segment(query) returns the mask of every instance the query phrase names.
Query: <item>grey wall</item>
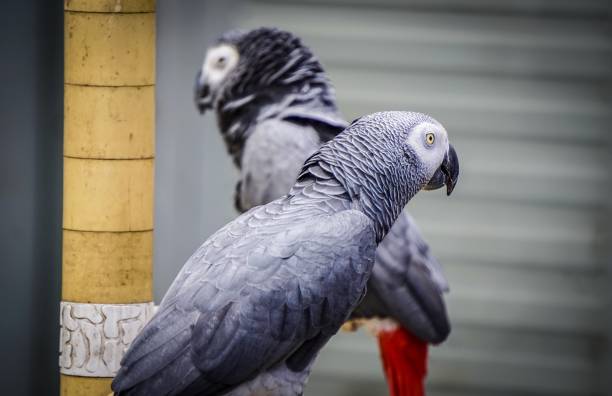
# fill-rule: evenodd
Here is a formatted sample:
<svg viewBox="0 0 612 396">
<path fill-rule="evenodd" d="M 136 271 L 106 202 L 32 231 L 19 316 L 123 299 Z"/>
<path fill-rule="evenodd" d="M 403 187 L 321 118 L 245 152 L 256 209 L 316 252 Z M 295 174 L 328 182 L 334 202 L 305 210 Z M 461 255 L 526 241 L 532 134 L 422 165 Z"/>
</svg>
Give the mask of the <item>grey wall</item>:
<svg viewBox="0 0 612 396">
<path fill-rule="evenodd" d="M 3 395 L 32 395 L 55 394 L 58 388 L 57 360 L 58 352 L 58 309 L 60 280 L 61 172 L 63 27 L 61 2 L 25 0 L 5 3 L 0 14 L 0 48 L 1 60 L 0 115 L 0 262 L 0 380 Z"/>
<path fill-rule="evenodd" d="M 229 26 L 229 18 L 238 2 L 234 1 L 165 0 L 157 2 L 157 99 L 155 229 L 155 298 L 159 302 L 180 268 L 187 259 L 206 238 L 236 215 L 231 202 L 236 175 L 217 131 L 213 116 L 200 117 L 193 103 L 193 90 L 196 72 L 202 62 L 205 48 L 218 34 Z"/>
</svg>

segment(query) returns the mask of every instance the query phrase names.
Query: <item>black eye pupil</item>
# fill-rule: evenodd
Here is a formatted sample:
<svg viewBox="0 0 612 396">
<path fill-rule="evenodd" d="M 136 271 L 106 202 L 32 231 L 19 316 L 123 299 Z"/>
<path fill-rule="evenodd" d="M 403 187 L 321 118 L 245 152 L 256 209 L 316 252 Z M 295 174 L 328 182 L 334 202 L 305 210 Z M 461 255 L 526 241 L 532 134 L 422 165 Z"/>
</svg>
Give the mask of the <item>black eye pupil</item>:
<svg viewBox="0 0 612 396">
<path fill-rule="evenodd" d="M 220 64 L 224 64 L 226 59 L 224 58 L 226 57 L 221 57 L 218 59 L 218 63 Z"/>
</svg>

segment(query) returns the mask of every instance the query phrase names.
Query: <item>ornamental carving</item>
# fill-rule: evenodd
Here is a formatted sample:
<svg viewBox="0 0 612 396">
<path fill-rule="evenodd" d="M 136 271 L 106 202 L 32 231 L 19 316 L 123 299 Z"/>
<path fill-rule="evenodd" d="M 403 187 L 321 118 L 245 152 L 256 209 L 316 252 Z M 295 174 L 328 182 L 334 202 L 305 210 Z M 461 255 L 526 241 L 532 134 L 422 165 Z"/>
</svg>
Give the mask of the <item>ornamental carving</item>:
<svg viewBox="0 0 612 396">
<path fill-rule="evenodd" d="M 121 359 L 129 346 L 153 314 L 154 310 L 153 303 L 131 304 L 92 304 L 61 302 L 60 329 L 60 371 L 65 374 L 81 376 L 102 377 L 114 377 L 120 366 Z"/>
</svg>

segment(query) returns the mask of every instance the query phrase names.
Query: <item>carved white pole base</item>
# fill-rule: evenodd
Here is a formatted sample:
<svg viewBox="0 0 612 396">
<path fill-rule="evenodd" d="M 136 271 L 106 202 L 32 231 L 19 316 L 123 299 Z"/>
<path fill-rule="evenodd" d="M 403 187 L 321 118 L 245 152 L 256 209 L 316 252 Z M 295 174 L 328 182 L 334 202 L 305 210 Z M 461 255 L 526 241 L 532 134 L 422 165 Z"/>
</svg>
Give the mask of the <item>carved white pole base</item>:
<svg viewBox="0 0 612 396">
<path fill-rule="evenodd" d="M 114 377 L 120 366 L 120 361 L 130 344 L 155 312 L 153 303 L 121 304 L 93 304 L 66 302 L 62 301 L 60 307 L 60 372 L 69 375 L 95 377 Z"/>
</svg>

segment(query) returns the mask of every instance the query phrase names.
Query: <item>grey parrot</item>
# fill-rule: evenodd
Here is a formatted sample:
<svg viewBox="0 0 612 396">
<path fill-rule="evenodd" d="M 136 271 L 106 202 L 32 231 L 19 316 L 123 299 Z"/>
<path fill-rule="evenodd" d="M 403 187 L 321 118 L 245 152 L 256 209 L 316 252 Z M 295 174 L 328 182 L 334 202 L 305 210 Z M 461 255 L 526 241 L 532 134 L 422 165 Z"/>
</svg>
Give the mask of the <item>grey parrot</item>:
<svg viewBox="0 0 612 396">
<path fill-rule="evenodd" d="M 430 182 L 439 188 L 441 179 L 451 191 L 457 181 L 451 178 L 456 164 L 451 160 L 447 131 L 435 119 L 419 113 L 399 112 L 382 112 L 361 118 L 308 158 L 288 195 L 242 214 L 207 239 L 182 268 L 161 303 L 158 311 L 133 342 L 123 359 L 111 389 L 119 395 L 300 395 L 319 350 L 338 330 L 364 296 L 374 261 L 376 246 L 383 239 L 409 199 Z"/>
<path fill-rule="evenodd" d="M 272 28 L 261 28 L 245 32 L 229 31 L 207 50 L 203 64 L 196 77 L 195 102 L 201 113 L 211 108 L 216 111 L 218 125 L 229 151 L 240 171 L 240 179 L 236 187 L 235 202 L 237 209 L 242 212 L 255 206 L 267 203 L 287 193 L 293 184 L 304 161 L 324 143 L 340 133 L 348 124 L 337 111 L 333 90 L 320 63 L 299 38 L 288 32 Z M 408 371 L 419 371 L 413 381 L 400 381 L 413 390 L 422 386 L 427 360 L 427 343 L 441 343 L 451 330 L 442 295 L 449 288 L 439 264 L 432 255 L 413 219 L 404 211 L 379 246 L 366 297 L 353 313 L 352 318 L 389 318 L 393 321 L 374 321 L 374 332 L 378 335 L 385 371 L 393 395 L 404 395 L 393 377 L 411 375 Z M 454 164 L 452 178 L 458 178 L 457 154 L 450 148 L 449 155 Z M 393 355 L 404 354 L 404 367 Z M 445 181 L 438 179 L 437 187 Z"/>
</svg>

